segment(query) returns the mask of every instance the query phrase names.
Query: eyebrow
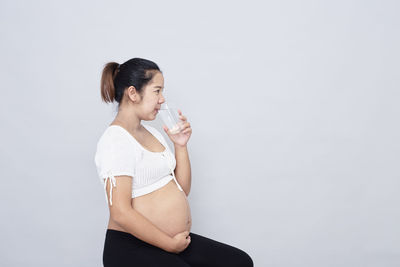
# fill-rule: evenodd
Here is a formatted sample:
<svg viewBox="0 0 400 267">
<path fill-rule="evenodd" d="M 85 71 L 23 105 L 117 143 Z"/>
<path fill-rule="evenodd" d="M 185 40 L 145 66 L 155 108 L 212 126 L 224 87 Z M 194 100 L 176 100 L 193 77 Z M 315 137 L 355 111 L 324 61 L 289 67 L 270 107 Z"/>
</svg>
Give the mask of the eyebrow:
<svg viewBox="0 0 400 267">
<path fill-rule="evenodd" d="M 163 88 L 160 86 L 156 86 L 153 88 Z"/>
</svg>

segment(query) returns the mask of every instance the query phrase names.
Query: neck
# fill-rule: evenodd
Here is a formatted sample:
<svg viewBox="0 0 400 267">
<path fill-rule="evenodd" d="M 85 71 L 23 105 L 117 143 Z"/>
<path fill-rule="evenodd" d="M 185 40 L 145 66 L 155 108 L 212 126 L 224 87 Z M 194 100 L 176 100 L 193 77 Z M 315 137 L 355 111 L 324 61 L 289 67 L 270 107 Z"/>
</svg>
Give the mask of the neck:
<svg viewBox="0 0 400 267">
<path fill-rule="evenodd" d="M 119 109 L 118 113 L 113 122 L 116 122 L 120 124 L 125 128 L 132 133 L 139 132 L 143 130 L 143 126 L 141 124 L 141 120 L 136 114 L 133 110 L 129 110 L 129 108 L 127 109 Z"/>
</svg>

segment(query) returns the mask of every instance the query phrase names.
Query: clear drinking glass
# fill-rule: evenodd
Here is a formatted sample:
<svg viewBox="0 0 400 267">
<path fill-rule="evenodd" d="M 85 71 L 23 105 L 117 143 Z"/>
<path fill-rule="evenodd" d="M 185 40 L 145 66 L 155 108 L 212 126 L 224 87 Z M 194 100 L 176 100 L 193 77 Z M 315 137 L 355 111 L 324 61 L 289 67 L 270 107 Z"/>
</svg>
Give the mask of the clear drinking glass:
<svg viewBox="0 0 400 267">
<path fill-rule="evenodd" d="M 179 119 L 179 116 L 178 109 L 175 104 L 169 103 L 168 105 L 166 102 L 161 105 L 161 109 L 159 110 L 159 114 L 161 118 L 164 123 L 168 128 L 168 132 L 171 134 L 175 134 L 179 133 L 182 129 L 182 120 Z"/>
</svg>

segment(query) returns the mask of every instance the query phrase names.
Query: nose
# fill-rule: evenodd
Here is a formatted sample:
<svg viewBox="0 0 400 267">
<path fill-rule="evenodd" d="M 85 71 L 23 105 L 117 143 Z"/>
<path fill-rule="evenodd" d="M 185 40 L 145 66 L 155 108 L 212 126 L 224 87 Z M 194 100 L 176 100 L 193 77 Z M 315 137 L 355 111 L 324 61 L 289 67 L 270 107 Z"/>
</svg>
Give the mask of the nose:
<svg viewBox="0 0 400 267">
<path fill-rule="evenodd" d="M 161 99 L 160 97 L 159 101 L 161 104 L 165 102 L 165 99 L 163 95 L 161 95 Z"/>
</svg>

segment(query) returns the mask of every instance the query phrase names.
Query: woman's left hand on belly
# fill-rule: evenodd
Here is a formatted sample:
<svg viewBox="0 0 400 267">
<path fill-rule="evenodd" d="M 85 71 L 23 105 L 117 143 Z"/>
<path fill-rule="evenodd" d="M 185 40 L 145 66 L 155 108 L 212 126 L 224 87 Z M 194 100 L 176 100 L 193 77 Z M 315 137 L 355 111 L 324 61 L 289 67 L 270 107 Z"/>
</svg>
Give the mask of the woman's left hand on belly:
<svg viewBox="0 0 400 267">
<path fill-rule="evenodd" d="M 191 127 L 189 122 L 187 122 L 187 118 L 181 114 L 183 113 L 178 109 L 179 117 L 181 121 L 181 125 L 182 129 L 179 133 L 175 134 L 171 134 L 168 132 L 168 128 L 164 125 L 163 128 L 173 143 L 180 146 L 186 146 L 187 143 L 191 135 L 192 131 Z"/>
</svg>

